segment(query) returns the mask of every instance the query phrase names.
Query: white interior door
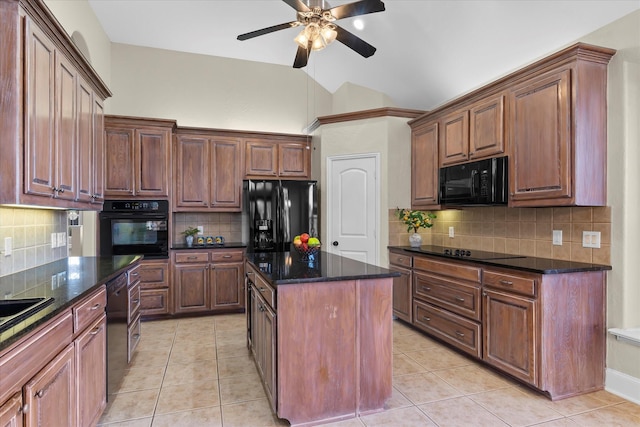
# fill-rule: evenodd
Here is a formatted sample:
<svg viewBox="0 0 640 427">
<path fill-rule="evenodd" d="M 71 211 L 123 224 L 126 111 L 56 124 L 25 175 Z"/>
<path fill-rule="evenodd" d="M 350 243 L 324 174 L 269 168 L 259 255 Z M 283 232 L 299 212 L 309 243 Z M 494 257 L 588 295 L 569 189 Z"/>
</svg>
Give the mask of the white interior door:
<svg viewBox="0 0 640 427">
<path fill-rule="evenodd" d="M 328 179 L 327 198 L 327 235 L 328 244 L 323 245 L 327 250 L 342 256 L 377 265 L 378 261 L 378 244 L 377 231 L 379 227 L 379 184 L 378 180 L 379 160 L 379 153 L 344 156 L 336 156 L 327 158 L 327 175 Z"/>
</svg>

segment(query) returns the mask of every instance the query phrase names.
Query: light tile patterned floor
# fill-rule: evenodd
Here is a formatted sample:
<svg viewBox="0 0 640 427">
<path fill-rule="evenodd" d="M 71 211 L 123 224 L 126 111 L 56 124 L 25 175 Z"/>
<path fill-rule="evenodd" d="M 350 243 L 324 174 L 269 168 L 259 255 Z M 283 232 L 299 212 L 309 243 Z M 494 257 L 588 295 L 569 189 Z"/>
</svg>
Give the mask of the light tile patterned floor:
<svg viewBox="0 0 640 427">
<path fill-rule="evenodd" d="M 233 427 L 288 426 L 287 422 L 276 418 L 271 412 L 254 365 L 245 344 L 245 316 L 241 314 L 148 322 L 142 324 L 142 339 L 135 357 L 118 392 L 112 396 L 99 425 L 105 426 L 150 427 L 200 427 Z M 346 427 L 381 426 L 405 427 L 418 426 L 542 426 L 546 427 L 611 426 L 640 426 L 640 407 L 604 391 L 553 402 L 453 351 L 400 322 L 394 322 L 394 389 L 386 411 L 330 425 Z"/>
</svg>

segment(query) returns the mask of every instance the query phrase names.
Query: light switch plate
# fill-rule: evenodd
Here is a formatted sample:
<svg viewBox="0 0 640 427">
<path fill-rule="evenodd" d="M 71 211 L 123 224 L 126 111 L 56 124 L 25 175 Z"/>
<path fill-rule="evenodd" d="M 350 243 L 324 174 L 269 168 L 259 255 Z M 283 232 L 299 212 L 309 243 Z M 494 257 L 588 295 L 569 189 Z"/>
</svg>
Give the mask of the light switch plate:
<svg viewBox="0 0 640 427">
<path fill-rule="evenodd" d="M 454 227 L 452 226 L 450 226 L 448 232 L 448 234 L 450 238 L 454 238 L 455 234 Z"/>
<path fill-rule="evenodd" d="M 58 247 L 57 240 L 57 234 L 55 233 L 51 233 L 51 248 L 53 249 Z"/>
<path fill-rule="evenodd" d="M 588 248 L 600 248 L 601 238 L 601 233 L 594 231 L 583 231 L 583 242 L 582 246 Z"/>
<path fill-rule="evenodd" d="M 561 246 L 562 244 L 562 230 L 553 230 L 552 233 L 552 241 L 553 245 L 557 245 Z"/>
<path fill-rule="evenodd" d="M 67 246 L 66 245 L 66 233 L 64 232 L 61 232 L 57 233 L 57 242 L 59 247 Z"/>
<path fill-rule="evenodd" d="M 10 256 L 12 253 L 12 238 L 10 237 L 5 237 L 4 242 L 4 256 Z"/>
<path fill-rule="evenodd" d="M 199 235 L 203 235 L 204 234 L 203 227 L 204 226 L 199 225 L 201 226 L 197 226 L 198 232 Z"/>
</svg>

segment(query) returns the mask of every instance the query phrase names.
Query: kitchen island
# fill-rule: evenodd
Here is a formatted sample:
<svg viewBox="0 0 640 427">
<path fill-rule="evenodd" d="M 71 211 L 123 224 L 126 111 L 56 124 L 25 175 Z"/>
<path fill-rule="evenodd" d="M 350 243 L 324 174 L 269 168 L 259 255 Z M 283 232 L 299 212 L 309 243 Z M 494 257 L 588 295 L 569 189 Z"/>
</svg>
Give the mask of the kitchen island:
<svg viewBox="0 0 640 427">
<path fill-rule="evenodd" d="M 303 259 L 298 253 L 282 252 L 277 253 L 250 253 L 246 255 L 248 345 L 252 351 L 268 397 L 277 416 L 286 419 L 293 425 L 309 425 L 340 420 L 383 410 L 385 402 L 392 395 L 392 279 L 399 274 L 383 268 L 320 251 L 310 260 Z"/>
</svg>

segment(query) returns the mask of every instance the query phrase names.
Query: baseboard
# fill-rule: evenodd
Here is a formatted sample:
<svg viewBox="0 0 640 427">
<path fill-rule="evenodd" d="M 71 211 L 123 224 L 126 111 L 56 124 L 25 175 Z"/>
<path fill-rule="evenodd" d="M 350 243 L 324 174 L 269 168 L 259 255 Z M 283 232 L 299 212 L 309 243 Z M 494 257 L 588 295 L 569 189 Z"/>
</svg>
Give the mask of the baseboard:
<svg viewBox="0 0 640 427">
<path fill-rule="evenodd" d="M 636 378 L 618 371 L 606 368 L 605 389 L 609 392 L 637 404 L 640 404 L 640 378 Z"/>
</svg>

